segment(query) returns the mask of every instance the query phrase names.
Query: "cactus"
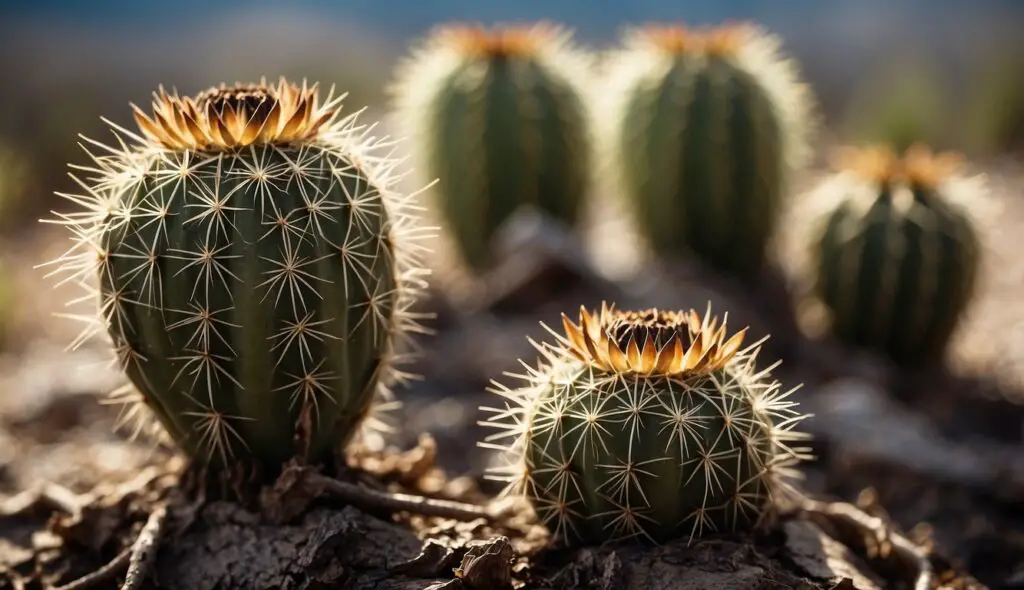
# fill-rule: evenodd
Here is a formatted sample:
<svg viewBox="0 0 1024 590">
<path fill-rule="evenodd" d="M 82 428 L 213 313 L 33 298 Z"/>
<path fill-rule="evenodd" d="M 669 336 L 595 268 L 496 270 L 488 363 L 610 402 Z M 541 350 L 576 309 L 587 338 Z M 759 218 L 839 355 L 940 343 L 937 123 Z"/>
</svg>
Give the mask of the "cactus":
<svg viewBox="0 0 1024 590">
<path fill-rule="evenodd" d="M 480 445 L 499 449 L 506 462 L 493 475 L 508 482 L 503 494 L 528 498 L 548 529 L 564 543 L 599 543 L 635 537 L 658 542 L 688 534 L 690 541 L 708 531 L 736 530 L 770 522 L 779 495 L 791 490 L 786 476 L 806 453 L 788 443 L 805 437 L 792 428 L 802 418 L 778 382 L 770 378 L 771 367 L 755 370 L 759 342 L 741 350 L 745 329 L 727 338 L 726 317 L 720 325 L 709 309 L 703 318 L 695 311 L 619 311 L 603 304 L 599 314 L 581 309 L 578 325 L 563 315 L 564 334 L 555 333 L 556 343 L 534 344 L 544 357 L 539 367 L 529 367 L 519 388 L 497 385 L 493 390 L 506 399 L 505 408 L 485 408 L 495 414 L 482 425 L 500 429 Z"/>
<path fill-rule="evenodd" d="M 290 459 L 326 466 L 363 425 L 375 400 L 388 395 L 403 348 L 420 323 L 409 309 L 422 285 L 415 211 L 392 187 L 395 158 L 374 151 L 386 144 L 357 122 L 358 112 L 341 118 L 341 97 L 332 91 L 321 104 L 317 85 L 300 87 L 283 79 L 276 85 L 221 85 L 192 97 L 156 92 L 151 116 L 133 106 L 139 134 L 114 125 L 117 143 L 111 147 L 91 139 L 93 164 L 81 195 L 66 195 L 85 210 L 61 214 L 56 221 L 70 226 L 76 238 L 73 247 L 53 262 L 56 275 L 85 287 L 88 301 L 98 297 L 101 309 L 75 345 L 97 333 L 107 333 L 132 387 L 121 392 L 124 399 L 142 402 L 181 450 L 209 474 L 243 477 L 273 476 Z"/>
<path fill-rule="evenodd" d="M 832 333 L 846 343 L 879 351 L 901 366 L 912 366 L 939 360 L 974 293 L 978 281 L 981 245 L 970 211 L 982 204 L 980 179 L 961 177 L 956 172 L 960 156 L 951 153 L 937 154 L 918 144 L 899 157 L 888 148 L 846 149 L 837 163 L 841 173 L 825 181 L 816 192 L 819 203 L 826 211 L 812 235 L 810 261 L 816 271 L 813 292 L 829 313 Z"/>
<path fill-rule="evenodd" d="M 718 269 L 742 278 L 754 278 L 764 263 L 770 239 L 776 228 L 792 173 L 805 162 L 808 154 L 807 136 L 813 126 L 811 97 L 792 63 L 779 57 L 777 39 L 750 25 L 732 25 L 707 30 L 660 26 L 628 30 L 620 48 L 611 53 L 603 79 L 606 87 L 600 120 L 606 122 L 601 138 L 603 164 L 611 170 L 641 232 L 656 256 L 678 258 L 693 254 Z"/>
<path fill-rule="evenodd" d="M 570 33 L 556 26 L 542 23 L 530 26 L 509 26 L 487 30 L 480 27 L 450 25 L 438 28 L 398 66 L 392 92 L 396 110 L 413 138 L 416 161 L 432 179 L 438 179 L 431 192 L 458 254 L 471 271 L 481 271 L 495 264 L 489 249 L 495 232 L 522 206 L 529 205 L 572 228 L 579 219 L 591 172 L 589 125 L 584 100 L 586 76 L 591 64 L 586 54 L 572 46 Z"/>
</svg>

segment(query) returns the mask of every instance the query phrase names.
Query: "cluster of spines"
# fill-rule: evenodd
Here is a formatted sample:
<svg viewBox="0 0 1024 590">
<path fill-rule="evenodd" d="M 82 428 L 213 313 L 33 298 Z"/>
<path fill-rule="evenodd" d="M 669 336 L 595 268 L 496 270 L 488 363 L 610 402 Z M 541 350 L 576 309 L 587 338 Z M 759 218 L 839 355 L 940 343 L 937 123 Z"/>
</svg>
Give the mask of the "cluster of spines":
<svg viewBox="0 0 1024 590">
<path fill-rule="evenodd" d="M 495 382 L 494 391 L 505 399 L 504 407 L 482 409 L 494 415 L 482 425 L 500 430 L 485 439 L 481 446 L 498 450 L 506 463 L 493 469 L 491 477 L 507 483 L 502 495 L 528 498 L 546 526 L 563 542 L 605 542 L 637 537 L 656 542 L 688 534 L 690 541 L 705 533 L 767 522 L 774 513 L 774 502 L 790 488 L 787 479 L 799 476 L 792 466 L 807 456 L 806 449 L 790 445 L 807 437 L 792 428 L 806 416 L 796 411 L 789 395 L 770 375 L 776 364 L 758 371 L 756 359 L 760 343 L 719 355 L 710 349 L 695 365 L 678 362 L 675 370 L 660 374 L 637 371 L 607 371 L 580 358 L 579 350 L 569 337 L 555 333 L 557 344 L 533 343 L 544 358 L 537 368 L 524 364 L 527 372 L 513 376 L 523 382 L 515 389 Z"/>
<path fill-rule="evenodd" d="M 145 137 L 113 124 L 116 146 L 86 139 L 93 164 L 82 168 L 88 177 L 75 176 L 84 193 L 66 196 L 82 208 L 73 213 L 59 213 L 57 222 L 68 226 L 76 237 L 73 246 L 53 263 L 63 283 L 77 283 L 86 293 L 71 303 L 101 301 L 101 313 L 80 315 L 89 325 L 71 347 L 107 332 L 112 339 L 117 359 L 133 382 L 114 396 L 126 401 L 144 403 L 190 454 L 228 462 L 252 440 L 251 416 L 221 410 L 246 396 L 231 366 L 257 346 L 272 364 L 298 360 L 292 391 L 279 391 L 278 382 L 260 384 L 269 394 L 302 399 L 299 421 L 288 425 L 289 416 L 263 416 L 277 424 L 258 424 L 269 431 L 290 428 L 310 430 L 316 427 L 318 405 L 336 400 L 311 350 L 324 354 L 361 325 L 369 328 L 380 361 L 364 359 L 367 367 L 376 365 L 375 375 L 346 376 L 345 385 L 376 384 L 369 392 L 344 392 L 352 406 L 339 409 L 350 429 L 374 425 L 363 420 L 372 410 L 365 396 L 387 402 L 393 382 L 407 376 L 398 369 L 402 355 L 411 352 L 411 335 L 422 329 L 412 306 L 424 285 L 419 261 L 429 229 L 417 226 L 412 196 L 394 192 L 396 158 L 377 151 L 394 145 L 357 122 L 358 112 L 339 119 L 341 99 L 330 94 L 313 133 L 295 142 L 256 141 L 247 146 L 212 145 L 198 151 L 157 141 L 160 132 L 144 125 Z M 155 360 L 176 368 L 171 382 L 150 383 L 142 366 Z M 345 335 L 323 325 L 333 318 L 314 318 L 327 309 L 356 318 Z M 185 334 L 174 356 L 148 359 L 142 350 Z M 264 343 L 235 337 L 247 324 L 256 333 L 274 330 Z M 325 300 L 315 286 L 329 281 L 342 300 Z M 165 334 L 135 334 L 139 322 L 164 327 Z M 331 279 L 318 275 L 317 265 L 331 257 L 341 257 L 341 264 L 327 265 Z M 172 242 L 169 227 L 180 237 L 195 238 L 196 244 Z M 281 211 L 277 201 L 296 200 L 295 211 Z M 259 228 L 240 232 L 235 223 L 252 225 L 258 215 Z M 347 307 L 350 298 L 362 299 L 360 311 Z M 184 410 L 180 393 L 192 398 L 191 410 Z M 186 380 L 208 395 L 191 395 Z M 335 441 L 339 445 L 353 433 L 339 432 Z M 147 416 L 137 404 L 128 416 Z M 237 307 L 235 296 L 246 299 L 246 310 Z M 276 249 L 269 247 L 273 234 L 280 236 Z M 354 296 L 359 281 L 366 296 Z M 278 442 L 288 448 L 291 435 Z"/>
<path fill-rule="evenodd" d="M 879 351 L 901 366 L 914 366 L 941 361 L 952 335 L 970 303 L 978 283 L 983 243 L 976 224 L 986 206 L 980 177 L 967 177 L 959 175 L 960 156 L 952 154 L 937 155 L 918 143 L 901 155 L 885 147 L 853 148 L 842 151 L 837 163 L 840 172 L 823 182 L 814 196 L 822 212 L 817 230 L 812 233 L 810 257 L 816 298 L 828 308 L 831 332 L 843 342 Z"/>
<path fill-rule="evenodd" d="M 589 55 L 572 44 L 571 31 L 546 23 L 518 26 L 498 26 L 490 30 L 477 26 L 446 25 L 436 29 L 398 66 L 392 91 L 394 104 L 404 129 L 411 139 L 418 167 L 434 181 L 431 193 L 459 258 L 476 272 L 494 264 L 490 251 L 494 234 L 521 208 L 527 205 L 571 227 L 578 222 L 589 186 L 592 167 L 590 121 L 587 103 L 591 65 Z"/>
<path fill-rule="evenodd" d="M 600 114 L 602 166 L 611 172 L 646 241 L 658 256 L 676 258 L 694 255 L 729 273 L 748 278 L 760 271 L 780 216 L 793 173 L 805 163 L 809 152 L 807 137 L 814 126 L 812 99 L 791 61 L 779 56 L 779 40 L 752 25 L 740 24 L 706 30 L 656 25 L 626 31 L 620 48 L 611 52 L 603 76 Z"/>
</svg>

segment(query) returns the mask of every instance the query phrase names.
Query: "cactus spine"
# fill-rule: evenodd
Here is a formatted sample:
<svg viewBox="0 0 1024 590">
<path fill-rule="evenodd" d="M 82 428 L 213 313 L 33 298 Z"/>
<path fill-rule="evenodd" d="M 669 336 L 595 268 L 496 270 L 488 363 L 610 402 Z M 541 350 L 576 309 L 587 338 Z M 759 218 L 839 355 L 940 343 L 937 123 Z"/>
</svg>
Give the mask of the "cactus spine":
<svg viewBox="0 0 1024 590">
<path fill-rule="evenodd" d="M 808 152 L 806 137 L 811 127 L 811 100 L 805 85 L 799 82 L 794 64 L 777 56 L 778 40 L 751 26 L 741 25 L 704 30 L 657 26 L 627 31 L 621 48 L 611 53 L 604 79 L 606 104 L 601 119 L 607 123 L 601 140 L 604 163 L 613 173 L 641 231 L 656 255 L 669 258 L 695 254 L 720 270 L 749 279 L 760 270 L 780 214 L 792 172 L 804 163 Z"/>
<path fill-rule="evenodd" d="M 492 409 L 495 415 L 484 424 L 501 430 L 481 444 L 500 449 L 508 461 L 497 476 L 509 482 L 504 494 L 525 495 L 553 534 L 566 542 L 598 543 L 637 536 L 657 542 L 688 534 L 691 541 L 706 531 L 720 531 L 757 525 L 773 514 L 773 502 L 788 485 L 783 476 L 792 475 L 791 466 L 806 455 L 787 444 L 804 436 L 791 429 L 802 417 L 770 374 L 771 368 L 755 371 L 757 344 L 741 350 L 745 330 L 727 338 L 726 325 L 709 314 L 659 311 L 621 312 L 603 305 L 599 315 L 581 308 L 579 325 L 563 316 L 565 334 L 556 334 L 556 344 L 536 344 L 544 359 L 539 367 L 529 368 L 522 386 L 514 389 L 498 385 L 495 391 L 506 399 L 505 407 Z"/>
<path fill-rule="evenodd" d="M 142 402 L 182 450 L 212 474 L 272 474 L 291 458 L 326 466 L 363 424 L 374 400 L 387 395 L 401 347 L 419 323 L 409 309 L 421 285 L 414 211 L 392 187 L 394 159 L 373 152 L 384 143 L 355 121 L 358 113 L 341 117 L 341 99 L 332 92 L 321 105 L 316 85 L 298 87 L 282 79 L 278 85 L 222 85 L 188 98 L 156 92 L 151 116 L 134 107 L 139 133 L 115 126 L 118 143 L 110 147 L 95 141 L 84 193 L 67 197 L 86 210 L 58 215 L 77 237 L 73 247 L 53 263 L 64 280 L 82 284 L 90 300 L 98 296 L 102 309 L 80 340 L 99 332 L 107 332 L 133 388 L 120 392 L 125 398 Z"/>
<path fill-rule="evenodd" d="M 436 29 L 397 69 L 393 92 L 396 109 L 413 138 L 417 162 L 436 183 L 432 192 L 455 249 L 470 269 L 478 272 L 494 264 L 490 252 L 491 240 L 498 228 L 523 205 L 529 205 L 571 227 L 578 220 L 589 181 L 591 165 L 589 128 L 584 99 L 584 85 L 590 65 L 587 55 L 572 46 L 570 33 L 543 23 L 527 27 L 509 26 L 489 30 L 466 26 L 447 26 Z"/>
<path fill-rule="evenodd" d="M 910 366 L 939 360 L 976 289 L 982 247 L 970 211 L 980 205 L 981 187 L 977 180 L 956 175 L 956 154 L 936 155 L 918 144 L 900 157 L 885 148 L 848 149 L 840 161 L 841 172 L 822 184 L 817 195 L 826 211 L 813 235 L 811 258 L 815 274 L 814 293 L 831 314 L 831 330 L 841 341 L 882 352 L 898 364 Z"/>
</svg>

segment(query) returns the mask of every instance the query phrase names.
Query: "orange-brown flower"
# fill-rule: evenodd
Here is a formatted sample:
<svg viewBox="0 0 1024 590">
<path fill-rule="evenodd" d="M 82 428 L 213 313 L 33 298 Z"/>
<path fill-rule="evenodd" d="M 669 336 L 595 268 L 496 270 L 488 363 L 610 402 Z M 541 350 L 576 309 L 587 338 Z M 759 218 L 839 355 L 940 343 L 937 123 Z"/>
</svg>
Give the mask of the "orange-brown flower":
<svg viewBox="0 0 1024 590">
<path fill-rule="evenodd" d="M 745 23 L 729 23 L 717 27 L 699 28 L 676 25 L 650 24 L 641 29 L 643 35 L 656 46 L 671 54 L 692 53 L 706 53 L 712 55 L 731 55 L 736 53 L 744 41 L 749 25 Z"/>
<path fill-rule="evenodd" d="M 182 150 L 227 150 L 257 144 L 286 144 L 311 138 L 334 116 L 338 101 L 330 101 L 323 105 L 318 105 L 318 84 L 308 87 L 304 81 L 301 88 L 281 78 L 278 86 L 268 85 L 264 79 L 258 84 L 221 85 L 204 91 L 193 97 L 180 97 L 176 93 L 167 94 L 162 86 L 154 95 L 152 116 L 147 116 L 137 105 L 132 105 L 135 120 L 141 131 L 151 140 L 171 149 Z"/>
<path fill-rule="evenodd" d="M 901 156 L 887 146 L 847 147 L 840 150 L 837 155 L 835 164 L 837 168 L 852 171 L 869 180 L 887 185 L 902 182 L 924 187 L 934 187 L 940 184 L 959 168 L 962 162 L 962 156 L 954 152 L 936 153 L 921 143 L 912 146 Z"/>
<path fill-rule="evenodd" d="M 739 351 L 745 335 L 745 328 L 727 339 L 726 321 L 718 327 L 718 319 L 710 314 L 710 310 L 702 318 L 695 310 L 683 311 L 664 311 L 653 308 L 641 311 L 619 311 L 603 303 L 599 314 L 593 314 L 581 306 L 578 326 L 563 313 L 564 338 L 560 338 L 568 351 L 577 358 L 601 370 L 612 373 L 669 376 L 684 376 L 706 374 L 724 367 Z"/>
<path fill-rule="evenodd" d="M 492 56 L 527 56 L 534 55 L 549 42 L 557 37 L 559 29 L 553 25 L 542 21 L 531 25 L 515 25 L 496 27 L 489 29 L 479 25 L 462 25 L 458 24 L 448 25 L 440 29 L 440 38 L 466 54 L 480 54 Z"/>
</svg>

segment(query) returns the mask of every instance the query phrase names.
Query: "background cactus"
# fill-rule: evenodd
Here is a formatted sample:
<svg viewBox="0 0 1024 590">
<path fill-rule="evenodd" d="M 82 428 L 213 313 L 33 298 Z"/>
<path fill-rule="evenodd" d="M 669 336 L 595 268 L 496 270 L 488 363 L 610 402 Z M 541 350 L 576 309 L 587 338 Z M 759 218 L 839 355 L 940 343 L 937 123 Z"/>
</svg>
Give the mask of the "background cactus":
<svg viewBox="0 0 1024 590">
<path fill-rule="evenodd" d="M 545 361 L 522 376 L 526 383 L 515 390 L 499 385 L 496 391 L 507 401 L 485 425 L 501 429 L 482 444 L 500 449 L 509 461 L 500 471 L 509 484 L 505 494 L 526 494 L 544 523 L 566 542 L 595 543 L 638 536 L 657 542 L 688 534 L 691 540 L 703 532 L 750 526 L 771 515 L 775 495 L 786 488 L 784 477 L 804 454 L 787 444 L 803 436 L 791 429 L 802 417 L 767 370 L 756 370 L 757 344 L 741 350 L 745 330 L 727 338 L 726 325 L 709 314 L 658 311 L 619 312 L 603 306 L 599 316 L 582 309 L 578 326 L 563 316 L 565 335 L 556 334 L 557 344 L 536 345 Z"/>
<path fill-rule="evenodd" d="M 935 155 L 919 144 L 900 156 L 885 148 L 847 149 L 840 161 L 841 173 L 823 183 L 816 195 L 825 211 L 813 236 L 811 258 L 815 274 L 814 293 L 829 311 L 832 332 L 844 342 L 879 350 L 901 365 L 915 365 L 940 359 L 975 290 L 978 281 L 981 244 L 969 211 L 981 205 L 982 188 L 977 178 L 965 178 L 956 174 L 957 155 Z"/>
<path fill-rule="evenodd" d="M 813 124 L 811 102 L 806 86 L 799 82 L 794 64 L 777 56 L 778 40 L 747 24 L 705 30 L 658 26 L 628 30 L 621 48 L 611 53 L 603 78 L 605 105 L 599 119 L 606 123 L 602 139 L 604 165 L 614 172 L 625 200 L 648 243 L 658 256 L 677 257 L 692 253 L 729 273 L 750 278 L 760 270 L 771 237 L 777 224 L 792 172 L 804 162 L 808 153 L 806 137 Z"/>
<path fill-rule="evenodd" d="M 586 54 L 572 46 L 570 33 L 545 23 L 530 26 L 507 26 L 488 30 L 478 27 L 452 25 L 438 28 L 398 66 L 392 95 L 404 129 L 411 133 L 418 167 L 436 184 L 433 189 L 436 207 L 461 258 L 473 271 L 491 266 L 490 242 L 497 229 L 523 205 L 529 205 L 570 226 L 578 222 L 591 172 L 590 138 L 584 94 L 590 63 Z"/>
<path fill-rule="evenodd" d="M 59 215 L 77 237 L 74 247 L 55 262 L 67 281 L 79 282 L 101 301 L 100 321 L 82 336 L 106 329 L 135 391 L 121 394 L 144 403 L 179 447 L 217 473 L 226 469 L 238 476 L 273 473 L 294 456 L 311 463 L 327 463 L 356 432 L 374 401 L 394 379 L 397 345 L 418 326 L 409 309 L 419 285 L 413 211 L 391 187 L 393 159 L 372 152 L 382 143 L 356 122 L 356 114 L 341 118 L 340 101 L 333 93 L 320 105 L 316 85 L 298 87 L 282 79 L 279 84 L 218 86 L 190 98 L 158 92 L 150 116 L 134 108 L 141 135 L 120 128 L 115 147 L 89 142 L 98 149 L 82 194 L 69 197 L 86 210 Z"/>
</svg>

